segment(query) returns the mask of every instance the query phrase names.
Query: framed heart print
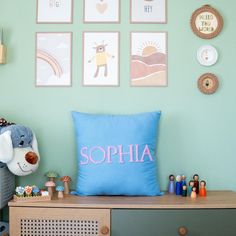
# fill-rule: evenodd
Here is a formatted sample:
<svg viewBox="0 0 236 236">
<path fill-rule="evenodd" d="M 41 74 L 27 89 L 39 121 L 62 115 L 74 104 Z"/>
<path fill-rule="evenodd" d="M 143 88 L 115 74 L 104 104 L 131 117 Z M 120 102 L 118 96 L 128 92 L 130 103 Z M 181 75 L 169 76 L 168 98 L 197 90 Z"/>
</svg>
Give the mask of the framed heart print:
<svg viewBox="0 0 236 236">
<path fill-rule="evenodd" d="M 120 0 L 84 0 L 84 23 L 119 23 L 120 21 Z"/>
</svg>

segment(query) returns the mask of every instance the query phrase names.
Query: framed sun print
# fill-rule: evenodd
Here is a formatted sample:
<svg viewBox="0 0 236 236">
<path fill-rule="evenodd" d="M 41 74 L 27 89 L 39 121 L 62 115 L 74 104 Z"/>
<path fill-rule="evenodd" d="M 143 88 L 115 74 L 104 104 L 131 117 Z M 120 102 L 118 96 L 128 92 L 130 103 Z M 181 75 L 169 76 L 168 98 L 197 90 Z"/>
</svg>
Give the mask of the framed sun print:
<svg viewBox="0 0 236 236">
<path fill-rule="evenodd" d="M 214 47 L 210 45 L 205 45 L 201 47 L 200 47 L 197 52 L 197 59 L 200 64 L 204 66 L 211 66 L 215 64 L 217 62 L 218 58 L 218 53 L 215 47 Z"/>
<path fill-rule="evenodd" d="M 73 0 L 37 0 L 37 23 L 72 23 L 73 21 Z"/>
<path fill-rule="evenodd" d="M 130 66 L 130 70 L 131 86 L 167 86 L 168 79 L 167 47 L 167 32 L 131 32 L 131 45 Z"/>
<path fill-rule="evenodd" d="M 84 0 L 84 23 L 119 23 L 120 21 L 120 0 Z"/>
<path fill-rule="evenodd" d="M 83 35 L 83 86 L 119 86 L 119 32 L 84 32 Z"/>
<path fill-rule="evenodd" d="M 219 82 L 217 76 L 211 73 L 205 73 L 207 74 L 203 74 L 198 80 L 198 87 L 201 92 L 209 95 L 215 93 L 219 86 Z"/>
<path fill-rule="evenodd" d="M 36 34 L 36 86 L 46 87 L 55 86 L 71 86 L 71 76 L 72 54 L 72 49 L 71 51 L 72 43 L 72 32 L 62 32 L 64 33 L 58 32 L 59 33 L 53 32 L 41 32 Z"/>
<path fill-rule="evenodd" d="M 191 21 L 190 20 L 192 30 L 195 34 L 201 38 L 206 39 L 211 39 L 219 35 L 219 34 L 222 30 L 223 26 L 223 19 L 219 12 L 215 9 L 209 5 L 204 5 L 204 6 L 198 9 L 192 14 Z"/>
<path fill-rule="evenodd" d="M 130 19 L 131 23 L 167 23 L 167 0 L 130 0 Z"/>
</svg>

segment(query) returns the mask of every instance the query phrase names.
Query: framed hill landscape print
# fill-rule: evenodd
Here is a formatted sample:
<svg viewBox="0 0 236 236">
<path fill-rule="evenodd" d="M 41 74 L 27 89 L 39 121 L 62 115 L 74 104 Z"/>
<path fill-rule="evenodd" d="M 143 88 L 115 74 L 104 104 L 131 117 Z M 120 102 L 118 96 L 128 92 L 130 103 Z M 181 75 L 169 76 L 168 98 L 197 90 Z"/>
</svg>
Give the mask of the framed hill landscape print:
<svg viewBox="0 0 236 236">
<path fill-rule="evenodd" d="M 131 86 L 167 86 L 168 76 L 167 77 L 168 72 L 167 67 L 167 32 L 131 32 L 131 45 L 130 68 Z"/>
</svg>

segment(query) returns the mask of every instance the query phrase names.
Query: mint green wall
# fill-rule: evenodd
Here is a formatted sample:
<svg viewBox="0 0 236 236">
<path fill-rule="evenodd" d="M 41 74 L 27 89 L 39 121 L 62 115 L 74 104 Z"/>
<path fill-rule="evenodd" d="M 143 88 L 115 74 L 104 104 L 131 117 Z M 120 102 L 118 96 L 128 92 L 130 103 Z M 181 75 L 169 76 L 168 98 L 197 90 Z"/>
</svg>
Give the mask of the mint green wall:
<svg viewBox="0 0 236 236">
<path fill-rule="evenodd" d="M 235 171 L 236 167 L 235 145 L 236 137 L 236 111 L 235 100 L 236 76 L 235 59 L 236 49 L 235 14 L 236 0 L 211 0 L 207 1 L 199 0 L 168 0 L 168 24 L 160 25 L 137 24 L 133 25 L 129 24 L 129 0 L 122 0 L 122 17 L 121 24 L 82 24 L 82 0 L 74 0 L 74 23 L 70 25 L 39 25 L 35 24 L 36 0 L 0 0 L 0 26 L 5 28 L 5 41 L 8 48 L 8 64 L 0 67 L 0 116 L 31 127 L 37 135 L 41 154 L 41 165 L 37 172 L 31 176 L 18 178 L 20 184 L 41 184 L 45 181 L 44 174 L 48 169 L 54 169 L 62 175 L 68 174 L 72 176 L 75 187 L 76 165 L 76 153 L 75 140 L 70 111 L 75 110 L 94 113 L 133 113 L 157 110 L 162 110 L 161 130 L 159 142 L 159 175 L 162 189 L 166 189 L 168 174 L 185 173 L 188 177 L 196 172 L 207 181 L 209 189 L 236 189 Z M 169 58 L 169 85 L 165 88 L 129 88 L 129 32 L 133 31 L 167 31 L 169 44 L 168 54 Z M 81 86 L 82 68 L 82 33 L 85 29 L 87 31 L 100 30 L 104 31 L 115 30 L 121 31 L 121 87 L 107 88 L 91 88 Z M 35 88 L 35 35 L 36 31 L 73 31 L 73 86 L 69 88 Z M 209 41 L 198 38 L 192 32 L 189 25 L 191 13 L 199 7 L 207 3 L 211 4 L 222 13 L 225 23 L 223 31 L 218 37 Z M 196 87 L 197 78 L 204 72 L 214 72 L 220 77 L 220 87 L 217 93 L 211 96 L 201 94 Z M 219 62 L 211 68 L 206 68 L 199 65 L 195 57 L 197 49 L 204 44 L 212 44 L 218 49 L 220 56 Z"/>
</svg>

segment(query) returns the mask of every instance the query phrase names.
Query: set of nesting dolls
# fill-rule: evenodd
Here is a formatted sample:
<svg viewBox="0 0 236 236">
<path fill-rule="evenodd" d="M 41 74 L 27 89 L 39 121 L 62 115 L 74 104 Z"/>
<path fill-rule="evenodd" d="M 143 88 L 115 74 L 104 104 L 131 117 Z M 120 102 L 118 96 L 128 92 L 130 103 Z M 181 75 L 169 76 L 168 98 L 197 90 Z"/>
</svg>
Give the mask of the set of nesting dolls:
<svg viewBox="0 0 236 236">
<path fill-rule="evenodd" d="M 169 177 L 168 193 L 173 194 L 175 193 L 178 197 L 179 196 L 187 197 L 188 195 L 192 197 L 192 198 L 196 198 L 198 194 L 201 197 L 206 197 L 206 182 L 203 180 L 202 179 L 199 184 L 199 176 L 198 174 L 193 175 L 193 179 L 189 181 L 188 185 L 187 187 L 186 176 L 184 175 L 177 175 L 175 179 L 175 176 L 171 174 Z"/>
</svg>

